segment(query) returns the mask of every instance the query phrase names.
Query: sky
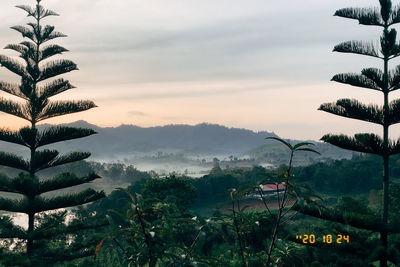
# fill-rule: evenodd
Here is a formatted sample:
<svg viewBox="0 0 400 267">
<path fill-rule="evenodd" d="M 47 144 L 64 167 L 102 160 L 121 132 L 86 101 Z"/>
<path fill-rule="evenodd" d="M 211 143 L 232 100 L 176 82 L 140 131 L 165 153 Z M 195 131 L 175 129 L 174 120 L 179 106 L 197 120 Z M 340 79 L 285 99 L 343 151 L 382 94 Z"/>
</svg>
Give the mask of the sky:
<svg viewBox="0 0 400 267">
<path fill-rule="evenodd" d="M 379 0 L 291 0 L 281 1 L 259 0 L 181 0 L 43 0 L 42 5 L 57 12 L 61 16 L 48 18 L 44 21 L 69 36 L 54 41 L 70 50 L 59 58 L 70 59 L 78 64 L 79 70 L 65 75 L 77 88 L 61 94 L 57 99 L 91 99 L 99 106 L 95 109 L 44 121 L 48 123 L 61 123 L 82 120 L 101 126 L 117 126 L 123 124 L 132 124 L 146 127 L 171 124 L 196 124 L 205 122 L 246 129 L 274 132 L 283 138 L 319 140 L 325 133 L 331 133 L 382 132 L 382 128 L 367 123 L 339 117 L 317 110 L 320 104 L 334 101 L 340 98 L 356 98 L 365 103 L 382 103 L 383 99 L 381 93 L 331 82 L 331 78 L 335 73 L 358 72 L 365 67 L 381 67 L 381 61 L 356 55 L 332 53 L 334 45 L 346 40 L 363 40 L 379 42 L 380 28 L 360 26 L 357 21 L 332 16 L 335 10 L 349 6 L 358 7 L 378 6 Z M 29 21 L 24 12 L 13 6 L 23 4 L 35 5 L 34 0 L 8 0 L 0 2 L 0 47 L 23 41 L 22 37 L 9 27 L 16 25 L 23 25 Z M 17 128 L 27 123 L 5 114 L 0 114 L 1 127 Z M 18 81 L 17 77 L 0 67 L 0 81 Z M 398 138 L 400 134 L 400 126 L 392 126 L 391 137 Z M 0 54 L 16 56 L 12 51 L 1 49 Z M 399 97 L 398 93 L 393 93 L 392 99 Z M 393 61 L 392 67 L 400 63 Z"/>
</svg>

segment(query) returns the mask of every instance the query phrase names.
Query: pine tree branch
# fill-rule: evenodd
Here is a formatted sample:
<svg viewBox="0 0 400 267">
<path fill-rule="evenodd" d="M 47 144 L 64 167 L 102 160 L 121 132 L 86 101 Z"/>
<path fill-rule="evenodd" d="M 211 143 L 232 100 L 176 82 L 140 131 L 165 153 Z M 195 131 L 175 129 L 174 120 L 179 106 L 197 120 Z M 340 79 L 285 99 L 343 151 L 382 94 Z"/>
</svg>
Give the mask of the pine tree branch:
<svg viewBox="0 0 400 267">
<path fill-rule="evenodd" d="M 46 9 L 42 6 L 40 5 L 36 6 L 33 10 L 30 6 L 24 5 L 19 5 L 15 7 L 22 9 L 28 13 L 28 17 L 31 16 L 35 18 L 40 20 L 41 19 L 48 16 L 59 16 L 56 12 L 49 10 Z"/>
<path fill-rule="evenodd" d="M 26 25 L 30 26 L 33 32 L 36 39 L 36 40 L 40 41 L 41 37 L 41 32 L 43 29 L 42 25 L 38 24 L 37 20 L 36 22 L 28 22 Z"/>
<path fill-rule="evenodd" d="M 46 59 L 55 55 L 62 54 L 63 52 L 67 52 L 68 50 L 65 48 L 55 44 L 54 44 L 44 47 L 40 52 L 40 56 L 39 61 L 45 60 Z"/>
<path fill-rule="evenodd" d="M 400 46 L 396 44 L 392 50 L 390 54 L 389 60 L 391 60 L 400 56 Z"/>
<path fill-rule="evenodd" d="M 75 88 L 75 87 L 70 84 L 69 81 L 62 79 L 58 79 L 56 80 L 51 82 L 47 84 L 43 87 L 39 89 L 39 93 L 38 94 L 40 99 L 47 99 L 58 94 L 63 92 L 67 90 Z"/>
<path fill-rule="evenodd" d="M 13 180 L 6 176 L 0 173 L 0 191 L 2 192 L 15 193 L 19 194 L 23 194 L 23 192 L 16 188 L 13 183 Z M 1 225 L 0 227 L 0 232 L 1 230 Z"/>
<path fill-rule="evenodd" d="M 58 156 L 58 153 L 57 151 L 52 151 L 48 150 L 42 154 L 44 155 L 42 156 L 40 153 L 35 156 L 37 157 L 45 157 L 41 159 L 37 159 L 38 164 L 35 161 L 35 166 L 33 166 L 33 170 L 37 171 L 57 166 L 63 165 L 69 163 L 80 161 L 90 157 L 90 153 L 86 152 L 73 152 L 60 156 L 59 156 L 52 157 L 57 153 Z"/>
<path fill-rule="evenodd" d="M 49 45 L 45 47 L 38 52 L 37 53 L 37 48 L 35 44 L 31 42 L 27 41 L 28 42 L 23 42 L 19 44 L 11 44 L 6 46 L 5 49 L 10 49 L 20 53 L 20 57 L 24 59 L 27 64 L 31 64 L 29 63 L 36 64 L 34 63 L 37 59 L 39 63 L 40 62 L 46 59 L 55 55 L 61 54 L 68 51 L 67 49 L 58 45 L 54 44 Z"/>
<path fill-rule="evenodd" d="M 333 145 L 345 149 L 365 153 L 380 155 L 382 156 L 386 153 L 390 155 L 400 154 L 400 139 L 396 141 L 389 140 L 388 148 L 387 152 L 383 147 L 383 140 L 378 136 L 374 134 L 357 134 L 353 137 L 349 137 L 344 135 L 333 135 L 329 134 L 324 136 L 320 139 Z"/>
<path fill-rule="evenodd" d="M 31 78 L 29 74 L 27 73 L 25 69 L 27 68 L 17 61 L 12 59 L 9 57 L 2 55 L 0 55 L 0 65 L 6 68 L 17 75 L 28 79 Z"/>
<path fill-rule="evenodd" d="M 10 178 L 4 175 L 0 175 L 0 191 L 25 195 L 35 194 L 38 190 L 38 185 L 36 180 L 32 180 L 30 176 L 28 174 L 24 173 L 20 173 L 19 175 L 13 178 Z"/>
<path fill-rule="evenodd" d="M 356 100 L 348 99 L 341 99 L 334 103 L 327 103 L 323 104 L 319 107 L 319 111 L 320 110 L 344 117 L 356 119 L 373 123 L 382 125 L 384 124 L 383 117 L 383 109 L 376 105 L 365 105 L 361 103 Z"/>
<path fill-rule="evenodd" d="M 35 148 L 37 143 L 38 134 L 38 130 L 37 128 L 25 127 L 23 128 L 22 128 L 18 131 L 18 135 L 20 136 L 26 145 L 27 146 L 30 148 Z"/>
<path fill-rule="evenodd" d="M 72 152 L 65 155 L 57 157 L 48 167 L 53 167 L 63 165 L 65 164 L 83 160 L 88 158 L 91 154 L 88 152 Z"/>
<path fill-rule="evenodd" d="M 49 229 L 41 229 L 40 227 L 36 229 L 32 233 L 32 239 L 37 240 L 48 239 L 56 237 L 60 235 L 69 234 L 73 234 L 81 231 L 100 228 L 109 225 L 109 223 L 103 216 L 99 222 L 99 218 L 82 221 L 74 221 L 68 225 L 63 224 L 58 226 L 57 228 Z"/>
<path fill-rule="evenodd" d="M 25 11 L 28 13 L 28 16 L 34 16 L 34 12 L 36 11 L 29 6 L 25 5 L 17 5 L 16 7 Z"/>
<path fill-rule="evenodd" d="M 44 43 L 53 39 L 61 37 L 66 37 L 66 35 L 62 33 L 54 31 L 55 27 L 53 26 L 47 25 L 41 30 L 40 37 L 40 44 Z"/>
<path fill-rule="evenodd" d="M 382 19 L 385 23 L 386 24 L 390 23 L 389 22 L 390 17 L 392 8 L 392 1 L 390 0 L 380 0 L 380 12 Z"/>
<path fill-rule="evenodd" d="M 338 44 L 334 47 L 333 51 L 335 52 L 350 53 L 364 55 L 373 57 L 377 58 L 381 58 L 378 51 L 373 44 L 374 43 L 369 43 L 361 41 L 349 41 Z"/>
<path fill-rule="evenodd" d="M 26 199 L 27 198 L 25 198 L 18 200 L 12 199 L 8 199 L 1 197 L 0 198 L 0 210 L 2 210 L 12 212 L 27 213 L 28 211 L 28 203 Z"/>
<path fill-rule="evenodd" d="M 366 25 L 383 26 L 384 26 L 384 23 L 381 17 L 381 16 L 380 12 L 378 8 L 342 8 L 344 9 L 337 10 L 334 15 L 335 16 L 358 20 L 360 24 Z"/>
<path fill-rule="evenodd" d="M 0 81 L 0 90 L 2 91 L 10 94 L 21 98 L 25 100 L 28 100 L 28 96 L 27 98 L 20 90 L 19 85 L 15 84 L 8 83 Z"/>
<path fill-rule="evenodd" d="M 79 128 L 60 126 L 54 126 L 46 129 L 39 135 L 36 147 L 39 147 L 63 141 L 81 138 L 96 134 L 95 130 L 83 128 Z"/>
<path fill-rule="evenodd" d="M 16 252 L 11 252 L 13 253 L 1 251 L 0 252 L 1 263 L 5 266 L 10 267 L 14 266 L 19 267 L 31 267 L 32 265 L 28 257 L 26 257 L 26 253 Z"/>
<path fill-rule="evenodd" d="M 381 52 L 382 54 L 388 56 L 390 60 L 391 59 L 398 56 L 398 54 L 400 51 L 398 46 L 396 43 L 396 39 L 397 33 L 395 29 L 391 29 L 389 30 L 384 30 L 382 35 L 380 39 L 381 48 Z"/>
<path fill-rule="evenodd" d="M 45 9 L 43 6 L 39 5 L 34 8 L 34 9 L 29 6 L 25 5 L 18 5 L 16 7 L 25 11 L 28 13 L 28 17 L 31 16 L 35 18 L 40 20 L 41 19 L 48 16 L 59 16 L 56 12 L 49 10 Z"/>
<path fill-rule="evenodd" d="M 382 90 L 380 86 L 372 80 L 367 77 L 363 75 L 356 74 L 350 73 L 347 73 L 343 74 L 338 74 L 332 77 L 331 81 L 339 82 L 340 83 L 348 84 L 352 86 L 360 87 L 370 89 L 381 91 Z"/>
<path fill-rule="evenodd" d="M 36 43 L 37 41 L 34 33 L 32 29 L 29 28 L 24 26 L 18 26 L 14 26 L 10 28 L 18 32 L 25 38 L 25 37 Z"/>
<path fill-rule="evenodd" d="M 48 168 L 49 165 L 56 159 L 59 154 L 59 152 L 55 150 L 50 150 L 46 149 L 41 151 L 36 151 L 33 158 L 34 160 L 32 161 L 31 170 L 34 172 L 36 172 L 43 169 Z"/>
<path fill-rule="evenodd" d="M 99 192 L 92 189 L 88 189 L 79 193 L 66 195 L 52 198 L 50 199 L 39 197 L 35 198 L 35 204 L 34 206 L 35 212 L 41 212 L 50 210 L 54 210 L 62 208 L 66 208 L 80 205 L 92 202 L 100 199 L 106 196 L 103 191 Z"/>
<path fill-rule="evenodd" d="M 359 229 L 368 230 L 376 232 L 380 232 L 386 230 L 391 233 L 400 233 L 400 229 L 395 225 L 388 225 L 387 229 L 381 222 L 381 219 L 377 216 L 368 215 L 364 214 L 349 212 L 336 212 L 335 210 L 326 208 L 321 209 L 307 205 L 296 204 L 291 208 L 303 214 L 324 220 L 345 224 Z"/>
<path fill-rule="evenodd" d="M 391 142 L 389 145 L 389 155 L 395 155 L 400 153 L 400 139 L 395 142 Z"/>
<path fill-rule="evenodd" d="M 383 87 L 384 89 L 384 77 L 383 73 L 380 69 L 374 68 L 367 68 L 362 70 L 362 75 L 366 77 L 378 86 L 378 87 L 381 91 Z"/>
<path fill-rule="evenodd" d="M 400 22 L 400 6 L 398 5 L 393 8 L 392 7 L 391 17 L 390 21 L 389 26 L 396 24 Z"/>
<path fill-rule="evenodd" d="M 353 137 L 349 137 L 344 135 L 333 135 L 329 134 L 324 136 L 320 139 L 323 141 L 344 149 L 365 153 L 380 155 L 382 155 L 385 153 L 385 149 L 383 147 L 383 140 L 378 136 L 374 134 L 357 134 Z"/>
<path fill-rule="evenodd" d="M 39 194 L 41 194 L 47 192 L 58 190 L 75 186 L 90 182 L 101 177 L 94 173 L 91 173 L 87 176 L 81 177 L 77 177 L 75 174 L 71 173 L 63 173 L 53 178 L 53 179 L 40 182 L 39 190 Z"/>
<path fill-rule="evenodd" d="M 74 162 L 82 160 L 88 158 L 91 154 L 87 152 L 72 152 L 63 156 L 59 156 L 58 151 L 54 150 L 47 150 L 37 151 L 36 150 L 34 160 L 31 167 L 23 158 L 13 154 L 12 153 L 0 152 L 0 165 L 18 169 L 23 170 L 28 172 L 32 170 L 34 172 L 52 167 Z"/>
<path fill-rule="evenodd" d="M 7 129 L 0 129 L 0 141 L 2 141 L 17 144 L 29 147 L 29 146 L 23 139 L 19 133 L 19 132 L 12 131 Z"/>
<path fill-rule="evenodd" d="M 39 78 L 39 81 L 41 81 L 63 74 L 70 72 L 74 70 L 78 70 L 77 65 L 73 62 L 69 60 L 56 60 L 58 61 L 53 61 L 48 63 L 43 66 L 41 70 L 41 74 Z"/>
<path fill-rule="evenodd" d="M 4 49 L 10 49 L 15 51 L 21 54 L 22 56 L 28 54 L 30 51 L 30 49 L 29 49 L 25 46 L 21 44 L 11 44 L 7 45 Z M 32 51 L 33 53 L 33 50 Z"/>
<path fill-rule="evenodd" d="M 11 153 L 8 153 L 0 151 L 0 165 L 18 169 L 29 172 L 29 165 L 23 158 Z"/>
<path fill-rule="evenodd" d="M 41 19 L 48 16 L 59 16 L 59 14 L 51 10 L 46 9 L 46 10 L 43 11 L 45 12 L 41 12 L 40 19 Z"/>
<path fill-rule="evenodd" d="M 386 122 L 390 125 L 393 125 L 399 123 L 400 121 L 400 99 L 399 99 L 392 101 L 389 105 L 389 111 L 388 122 Z"/>
<path fill-rule="evenodd" d="M 390 76 L 389 83 L 390 83 L 389 87 L 390 91 L 396 91 L 394 90 L 400 89 L 400 65 L 398 65 L 394 70 L 389 73 L 389 78 Z"/>
<path fill-rule="evenodd" d="M 83 101 L 61 101 L 49 102 L 42 112 L 38 117 L 38 121 L 40 121 L 54 117 L 84 111 L 88 110 L 92 108 L 97 107 L 96 106 L 93 101 L 85 100 L 81 100 Z"/>
<path fill-rule="evenodd" d="M 18 226 L 15 226 L 10 218 L 6 217 L 0 217 L 0 238 L 7 238 L 7 239 L 11 238 L 26 239 L 27 235 L 25 231 L 22 227 Z"/>
<path fill-rule="evenodd" d="M 25 46 L 27 50 L 32 51 L 36 51 L 37 46 L 34 42 L 30 41 L 24 41 L 20 43 L 21 45 Z M 36 52 L 31 53 L 34 55 L 36 55 Z"/>
</svg>

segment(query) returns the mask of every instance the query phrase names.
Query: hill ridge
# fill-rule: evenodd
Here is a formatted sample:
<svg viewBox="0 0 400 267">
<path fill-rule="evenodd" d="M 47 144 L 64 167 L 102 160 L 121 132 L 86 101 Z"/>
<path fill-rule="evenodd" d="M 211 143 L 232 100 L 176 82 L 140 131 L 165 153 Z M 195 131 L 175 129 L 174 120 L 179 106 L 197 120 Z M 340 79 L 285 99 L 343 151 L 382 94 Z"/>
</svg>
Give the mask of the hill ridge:
<svg viewBox="0 0 400 267">
<path fill-rule="evenodd" d="M 145 155 L 153 155 L 159 152 L 178 154 L 183 154 L 189 156 L 235 156 L 240 157 L 246 155 L 257 155 L 262 157 L 269 148 L 269 144 L 277 144 L 272 140 L 264 140 L 268 136 L 278 137 L 274 132 L 262 131 L 256 132 L 252 130 L 242 128 L 228 127 L 223 125 L 208 123 L 202 123 L 194 125 L 182 124 L 177 125 L 173 124 L 161 126 L 143 127 L 132 125 L 120 125 L 116 127 L 101 127 L 87 122 L 83 120 L 79 120 L 71 123 L 59 124 L 60 125 L 94 129 L 98 134 L 88 137 L 55 144 L 51 146 L 51 149 L 57 149 L 62 153 L 70 151 L 88 151 L 92 153 L 91 160 L 99 160 L 132 158 Z M 11 152 L 21 152 L 20 147 L 0 141 L 0 150 Z M 43 128 L 51 126 L 51 124 L 42 124 L 37 127 Z M 312 141 L 318 145 L 328 146 L 320 142 Z M 336 150 L 332 150 L 334 155 Z"/>
</svg>

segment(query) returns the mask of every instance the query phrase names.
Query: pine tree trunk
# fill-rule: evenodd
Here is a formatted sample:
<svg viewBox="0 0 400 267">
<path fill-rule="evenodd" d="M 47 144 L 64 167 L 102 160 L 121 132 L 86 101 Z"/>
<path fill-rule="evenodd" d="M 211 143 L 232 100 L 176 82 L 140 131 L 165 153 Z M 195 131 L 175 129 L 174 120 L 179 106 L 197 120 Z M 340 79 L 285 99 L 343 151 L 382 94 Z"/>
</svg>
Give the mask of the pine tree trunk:
<svg viewBox="0 0 400 267">
<path fill-rule="evenodd" d="M 28 230 L 27 249 L 27 253 L 28 257 L 30 257 L 32 256 L 33 248 L 33 240 L 30 236 L 31 233 L 34 229 L 34 215 L 35 214 L 31 213 L 27 216 L 29 217 L 28 226 Z M 32 201 L 30 200 L 29 200 L 30 202 Z"/>
<path fill-rule="evenodd" d="M 380 233 L 381 235 L 381 244 L 384 248 L 384 252 L 380 261 L 380 266 L 383 267 L 387 267 L 387 260 L 388 238 L 388 234 L 386 230 L 386 227 L 388 223 L 388 217 L 389 195 L 388 196 L 389 189 L 389 157 L 385 155 L 384 159 L 383 178 L 383 198 L 382 219 L 382 223 L 385 228 L 385 230 Z"/>
<path fill-rule="evenodd" d="M 387 55 L 385 55 L 384 60 L 384 77 L 383 75 L 384 82 L 384 86 L 383 90 L 384 96 L 384 105 L 383 109 L 384 115 L 383 138 L 383 143 L 386 153 L 383 157 L 383 192 L 382 209 L 382 213 L 381 217 L 384 230 L 380 233 L 381 237 L 381 244 L 384 248 L 384 251 L 381 257 L 380 262 L 380 267 L 387 267 L 387 261 L 388 239 L 388 234 L 386 229 L 388 224 L 389 189 L 389 125 L 386 123 L 389 119 L 389 101 L 388 96 L 389 92 L 388 65 L 389 60 Z"/>
<path fill-rule="evenodd" d="M 29 258 L 31 257 L 34 249 L 33 248 L 33 240 L 31 236 L 32 231 L 33 233 L 34 227 L 35 217 L 35 213 L 33 209 L 34 199 L 35 201 L 35 195 L 32 195 L 28 197 L 28 206 L 30 210 L 29 209 L 28 218 L 28 228 L 27 235 L 28 233 L 27 244 L 27 249 L 26 251 Z M 33 180 L 35 179 L 34 164 L 36 148 L 31 148 L 30 169 L 30 179 Z M 34 117 L 31 122 L 31 127 L 32 129 L 36 128 L 36 123 L 34 119 Z"/>
</svg>

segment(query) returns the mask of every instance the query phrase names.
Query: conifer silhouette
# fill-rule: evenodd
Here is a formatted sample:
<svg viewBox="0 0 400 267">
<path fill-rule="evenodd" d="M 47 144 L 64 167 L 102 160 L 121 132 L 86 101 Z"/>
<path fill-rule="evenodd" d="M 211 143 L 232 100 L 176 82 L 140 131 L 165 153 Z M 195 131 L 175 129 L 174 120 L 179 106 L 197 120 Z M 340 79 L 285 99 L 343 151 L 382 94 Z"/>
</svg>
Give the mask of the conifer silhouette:
<svg viewBox="0 0 400 267">
<path fill-rule="evenodd" d="M 29 126 L 13 131 L 3 127 L 0 131 L 0 140 L 12 143 L 26 147 L 30 152 L 30 158 L 26 159 L 18 155 L 0 151 L 0 165 L 17 169 L 22 171 L 17 177 L 11 178 L 4 176 L 0 176 L 0 191 L 18 194 L 24 196 L 19 200 L 0 198 L 0 210 L 27 214 L 29 219 L 27 230 L 13 225 L 10 221 L 3 218 L 0 223 L 0 238 L 17 238 L 26 241 L 26 253 L 29 259 L 39 256 L 45 257 L 44 251 L 37 251 L 36 244 L 45 239 L 50 239 L 59 234 L 86 227 L 83 223 L 66 226 L 61 224 L 44 229 L 36 225 L 37 215 L 47 211 L 76 206 L 98 200 L 106 195 L 102 192 L 98 192 L 92 189 L 88 189 L 78 193 L 68 194 L 50 198 L 42 195 L 45 193 L 75 186 L 90 182 L 100 177 L 93 172 L 84 177 L 79 177 L 71 173 L 62 173 L 51 179 L 42 179 L 37 176 L 38 171 L 86 159 L 91 155 L 85 152 L 73 152 L 61 156 L 57 150 L 43 149 L 44 146 L 68 140 L 89 136 L 96 133 L 91 129 L 57 126 L 52 126 L 39 130 L 36 123 L 55 117 L 83 111 L 96 107 L 92 101 L 55 101 L 50 98 L 75 87 L 67 80 L 55 77 L 78 69 L 73 61 L 61 59 L 53 60 L 49 58 L 69 50 L 56 44 L 51 44 L 47 42 L 66 35 L 56 31 L 54 26 L 42 24 L 42 20 L 49 16 L 59 16 L 55 12 L 46 9 L 40 4 L 41 0 L 36 0 L 37 4 L 33 7 L 22 5 L 16 7 L 25 11 L 32 20 L 25 26 L 18 26 L 10 27 L 22 35 L 24 39 L 21 43 L 8 45 L 4 48 L 13 50 L 19 53 L 20 61 L 0 54 L 0 65 L 20 77 L 20 85 L 0 81 L 0 90 L 18 98 L 22 101 L 15 101 L 0 97 L 0 111 L 16 116 L 29 122 Z M 56 255 L 57 252 L 48 251 L 46 253 Z"/>
<path fill-rule="evenodd" d="M 383 70 L 376 68 L 366 68 L 362 70 L 361 74 L 349 73 L 335 75 L 332 80 L 341 83 L 381 92 L 383 96 L 383 106 L 372 104 L 364 104 L 354 99 L 340 99 L 333 103 L 322 104 L 319 109 L 339 116 L 360 120 L 380 125 L 383 129 L 383 136 L 369 133 L 357 134 L 353 137 L 341 135 L 328 134 L 322 137 L 322 140 L 338 147 L 354 151 L 379 155 L 383 160 L 383 194 L 381 219 L 359 214 L 334 214 L 328 210 L 320 211 L 311 208 L 303 207 L 300 211 L 310 215 L 332 221 L 349 224 L 358 228 L 380 232 L 380 241 L 381 245 L 379 255 L 380 266 L 387 266 L 390 256 L 388 252 L 388 232 L 399 232 L 398 228 L 389 224 L 389 217 L 388 213 L 389 201 L 389 157 L 400 153 L 400 141 L 389 140 L 389 126 L 400 123 L 400 98 L 389 102 L 389 93 L 400 88 L 400 65 L 393 70 L 389 70 L 389 61 L 400 56 L 400 43 L 396 42 L 397 31 L 390 27 L 400 22 L 400 6 L 392 6 L 391 0 L 380 0 L 380 8 L 345 8 L 336 11 L 335 16 L 358 20 L 359 24 L 370 26 L 378 26 L 384 29 L 378 45 L 372 42 L 356 41 L 349 41 L 341 43 L 335 46 L 333 51 L 344 53 L 352 53 L 372 57 L 383 61 Z"/>
</svg>

